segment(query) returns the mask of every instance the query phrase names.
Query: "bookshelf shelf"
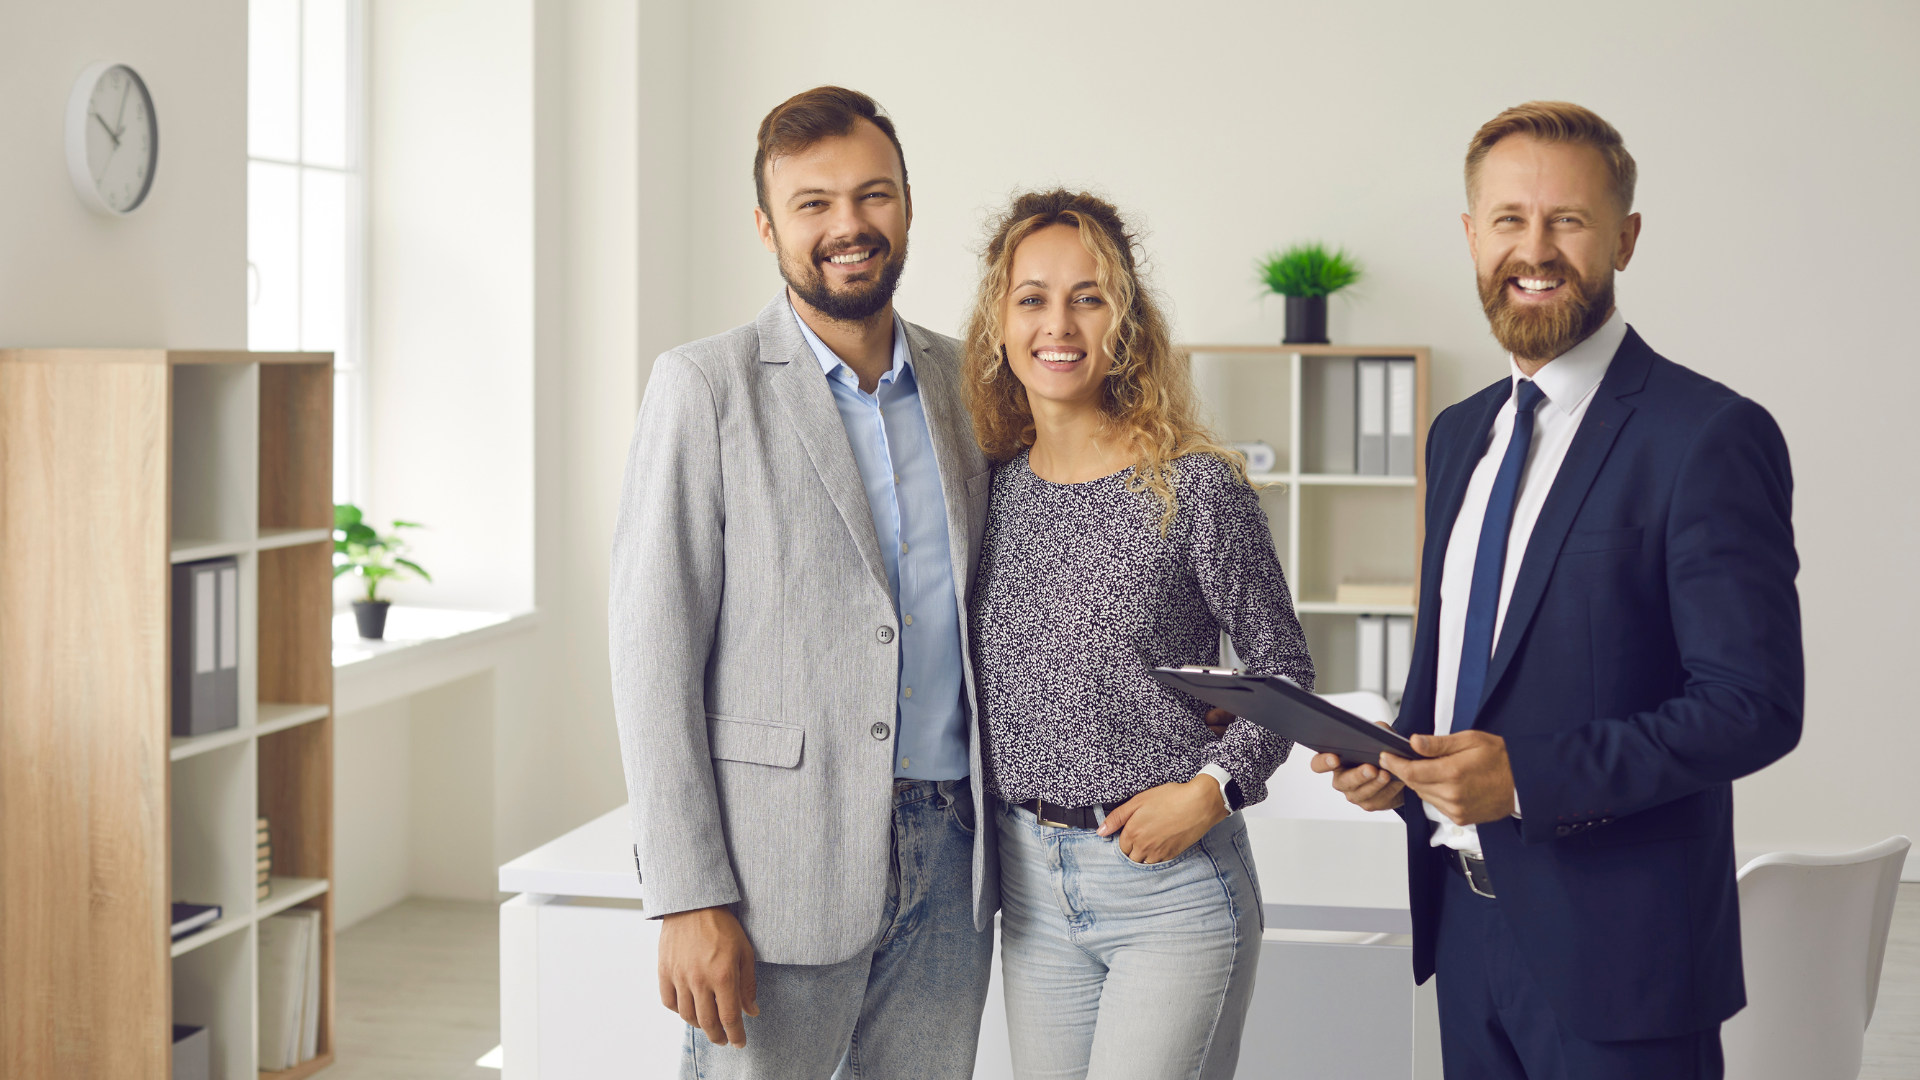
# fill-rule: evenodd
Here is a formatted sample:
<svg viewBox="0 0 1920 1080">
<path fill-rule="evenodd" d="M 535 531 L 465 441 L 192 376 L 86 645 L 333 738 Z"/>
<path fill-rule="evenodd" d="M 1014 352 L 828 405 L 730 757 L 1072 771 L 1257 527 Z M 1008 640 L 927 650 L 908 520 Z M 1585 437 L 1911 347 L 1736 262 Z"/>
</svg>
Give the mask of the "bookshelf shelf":
<svg viewBox="0 0 1920 1080">
<path fill-rule="evenodd" d="M 261 903 L 255 914 L 256 921 L 278 914 L 328 891 L 331 884 L 325 880 L 274 876 L 270 879 L 271 889 L 269 898 Z"/>
<path fill-rule="evenodd" d="M 171 943 L 169 957 L 176 958 L 250 926 L 253 921 L 248 915 L 225 916 L 197 931 Z"/>
<path fill-rule="evenodd" d="M 288 704 L 263 702 L 256 705 L 257 719 L 255 723 L 198 736 L 170 738 L 169 759 L 176 762 L 207 752 L 327 717 L 331 707 L 321 704 Z"/>
<path fill-rule="evenodd" d="M 1201 345 L 1182 346 L 1193 358 L 1195 383 L 1212 414 L 1213 431 L 1227 441 L 1265 441 L 1274 447 L 1278 468 L 1252 476 L 1274 532 L 1275 543 L 1316 665 L 1316 689 L 1325 692 L 1354 690 L 1359 684 L 1359 616 L 1416 616 L 1413 605 L 1340 603 L 1333 600 L 1343 582 L 1407 582 L 1417 588 L 1425 490 L 1424 451 L 1427 432 L 1430 350 L 1423 346 L 1321 345 Z M 1353 470 L 1354 361 L 1362 357 L 1413 361 L 1413 476 L 1357 474 Z M 1344 460 L 1332 450 L 1345 438 Z M 1332 422 L 1344 410 L 1345 431 Z"/>
<path fill-rule="evenodd" d="M 331 355 L 230 352 L 0 349 L 0 746 L 0 818 L 0 1010 L 19 1037 L 6 1046 L 7 1074 L 167 1080 L 173 1023 L 207 1027 L 214 1075 L 233 1080 L 258 1073 L 259 921 L 296 906 L 321 912 L 320 1055 L 281 1076 L 307 1076 L 332 1062 L 332 1011 Z M 172 564 L 229 556 L 237 560 L 233 666 L 237 666 L 238 726 L 190 738 L 171 737 Z M 223 918 L 178 941 L 170 940 L 171 902 L 220 904 Z M 269 898 L 257 902 L 257 818 L 268 818 L 274 871 Z"/>
</svg>

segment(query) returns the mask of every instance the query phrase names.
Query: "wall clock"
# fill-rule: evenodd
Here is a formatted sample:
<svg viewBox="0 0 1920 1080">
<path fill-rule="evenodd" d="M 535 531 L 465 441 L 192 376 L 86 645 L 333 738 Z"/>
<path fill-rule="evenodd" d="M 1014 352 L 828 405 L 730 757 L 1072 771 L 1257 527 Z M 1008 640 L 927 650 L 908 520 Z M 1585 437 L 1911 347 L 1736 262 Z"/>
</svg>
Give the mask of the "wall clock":
<svg viewBox="0 0 1920 1080">
<path fill-rule="evenodd" d="M 158 152 L 157 119 L 149 92 L 140 76 L 125 64 L 102 62 L 89 65 L 76 81 L 70 96 L 66 125 L 66 151 L 70 176 L 82 201 L 96 211 L 117 216 L 130 213 L 145 201 L 153 182 Z"/>
</svg>

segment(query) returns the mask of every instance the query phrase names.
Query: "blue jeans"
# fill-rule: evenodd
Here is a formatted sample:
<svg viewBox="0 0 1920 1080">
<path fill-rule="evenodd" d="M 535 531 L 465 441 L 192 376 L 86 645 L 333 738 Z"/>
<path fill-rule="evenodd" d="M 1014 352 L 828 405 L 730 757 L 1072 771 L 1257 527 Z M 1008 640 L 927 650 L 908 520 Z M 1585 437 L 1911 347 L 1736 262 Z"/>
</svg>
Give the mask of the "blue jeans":
<svg viewBox="0 0 1920 1080">
<path fill-rule="evenodd" d="M 1253 989 L 1263 930 L 1260 896 L 1244 822 L 1235 812 L 1184 852 L 1163 864 L 1137 865 L 1122 852 L 1117 841 L 1088 830 L 1043 826 L 1030 811 L 1006 806 L 999 813 L 1002 914 L 1002 973 L 1014 1071 L 1021 1080 L 1170 1080 L 1232 1077 L 1237 1063 L 1241 1030 Z"/>
<path fill-rule="evenodd" d="M 859 1077 L 964 1080 L 972 1075 L 991 970 L 993 931 L 974 928 L 972 856 L 976 816 L 968 778 L 949 781 L 895 781 L 892 864 L 880 927 L 870 949 L 832 966 L 756 964 L 758 1017 L 745 1017 L 746 1047 L 715 1046 L 700 1029 L 688 1026 L 681 1080 L 852 1080 Z"/>
</svg>

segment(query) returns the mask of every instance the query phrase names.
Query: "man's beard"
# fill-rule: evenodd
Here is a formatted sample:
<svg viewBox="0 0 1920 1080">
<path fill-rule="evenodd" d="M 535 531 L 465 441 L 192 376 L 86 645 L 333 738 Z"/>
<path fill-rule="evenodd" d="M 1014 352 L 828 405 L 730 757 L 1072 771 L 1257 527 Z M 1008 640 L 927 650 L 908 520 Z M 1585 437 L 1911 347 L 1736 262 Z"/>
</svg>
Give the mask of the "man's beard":
<svg viewBox="0 0 1920 1080">
<path fill-rule="evenodd" d="M 906 261 L 905 239 L 896 258 L 890 243 L 882 236 L 862 233 L 850 243 L 837 244 L 832 251 L 815 247 L 804 264 L 790 258 L 783 247 L 778 261 L 783 278 L 798 297 L 826 317 L 843 322 L 862 322 L 884 310 L 891 301 Z M 878 269 L 867 269 L 839 291 L 832 290 L 826 280 L 822 263 L 831 256 L 864 248 L 874 248 L 877 252 L 869 262 L 878 264 Z"/>
<path fill-rule="evenodd" d="M 1543 363 L 1562 354 L 1595 332 L 1606 320 L 1613 306 L 1613 284 L 1611 271 L 1595 289 L 1574 270 L 1555 261 L 1543 267 L 1510 259 L 1492 276 L 1478 281 L 1481 302 L 1496 341 L 1518 358 Z M 1508 290 L 1508 281 L 1517 277 L 1562 278 L 1564 296 L 1540 305 L 1515 303 Z"/>
</svg>

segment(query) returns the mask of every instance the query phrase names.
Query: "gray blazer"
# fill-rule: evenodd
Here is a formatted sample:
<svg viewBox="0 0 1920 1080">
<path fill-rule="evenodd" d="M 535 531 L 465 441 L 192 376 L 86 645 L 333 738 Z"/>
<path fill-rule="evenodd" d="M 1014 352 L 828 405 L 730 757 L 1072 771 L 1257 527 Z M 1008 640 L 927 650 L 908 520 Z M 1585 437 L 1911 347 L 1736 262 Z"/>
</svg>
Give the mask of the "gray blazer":
<svg viewBox="0 0 1920 1080">
<path fill-rule="evenodd" d="M 655 362 L 632 439 L 612 553 L 610 615 L 613 690 L 645 907 L 655 915 L 732 904 L 762 961 L 825 965 L 847 959 L 878 937 L 889 872 L 899 627 L 864 488 L 830 389 L 782 291 L 749 325 L 666 352 Z M 974 438 L 961 396 L 959 343 L 909 323 L 906 332 L 944 492 L 961 629 L 977 827 L 972 858 L 976 925 L 983 929 L 998 905 L 997 863 L 986 793 L 966 613 L 986 515 L 992 471 Z"/>
</svg>

